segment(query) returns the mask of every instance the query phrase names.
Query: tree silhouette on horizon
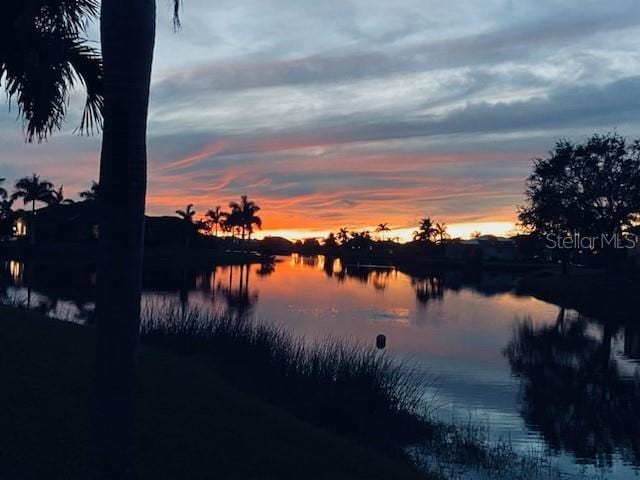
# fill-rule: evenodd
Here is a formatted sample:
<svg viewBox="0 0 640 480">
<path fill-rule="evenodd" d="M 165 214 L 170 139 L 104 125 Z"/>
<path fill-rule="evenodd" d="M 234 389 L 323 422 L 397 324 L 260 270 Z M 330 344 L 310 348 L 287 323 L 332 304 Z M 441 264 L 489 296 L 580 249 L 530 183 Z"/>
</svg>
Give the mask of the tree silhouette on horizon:
<svg viewBox="0 0 640 480">
<path fill-rule="evenodd" d="M 91 186 L 86 190 L 79 192 L 79 197 L 84 201 L 96 201 L 98 198 L 100 186 L 96 181 L 92 181 Z"/>
<path fill-rule="evenodd" d="M 185 210 L 176 210 L 175 213 L 180 217 L 184 224 L 185 232 L 185 249 L 189 248 L 190 239 L 194 224 L 193 219 L 196 213 L 193 209 L 194 204 L 188 204 Z"/>
<path fill-rule="evenodd" d="M 229 208 L 231 209 L 230 218 L 233 218 L 239 228 L 240 228 L 242 240 L 244 244 L 245 238 L 248 242 L 253 231 L 253 225 L 256 225 L 260 229 L 262 225 L 262 219 L 255 214 L 261 209 L 254 201 L 248 200 L 248 195 L 242 195 L 240 202 L 233 201 L 229 203 Z"/>
<path fill-rule="evenodd" d="M 388 223 L 384 222 L 386 223 L 382 223 L 378 224 L 375 231 L 380 234 L 381 234 L 381 238 L 383 242 L 384 240 L 384 236 L 385 232 L 391 231 L 391 229 L 388 225 Z"/>
<path fill-rule="evenodd" d="M 50 199 L 49 197 L 48 205 L 67 205 L 75 202 L 71 199 L 65 198 L 62 184 L 58 189 L 52 189 Z"/>
<path fill-rule="evenodd" d="M 214 226 L 214 236 L 217 237 L 218 232 L 218 228 L 221 224 L 223 220 L 228 214 L 222 211 L 221 206 L 216 206 L 215 209 L 207 211 L 206 215 L 210 224 Z"/>
<path fill-rule="evenodd" d="M 46 180 L 41 180 L 39 176 L 34 173 L 32 176 L 24 177 L 16 181 L 15 185 L 15 189 L 11 196 L 12 201 L 22 199 L 24 205 L 31 204 L 31 209 L 29 219 L 28 235 L 30 244 L 34 245 L 36 241 L 35 226 L 36 202 L 40 202 L 48 204 L 52 202 L 53 196 L 53 184 Z"/>
<path fill-rule="evenodd" d="M 336 236 L 339 241 L 341 246 L 345 246 L 349 239 L 349 230 L 345 227 L 341 228 L 340 228 Z"/>
<path fill-rule="evenodd" d="M 436 232 L 433 221 L 430 217 L 425 217 L 420 220 L 418 226 L 418 230 L 413 232 L 413 240 L 423 242 L 429 242 L 433 239 Z"/>
</svg>

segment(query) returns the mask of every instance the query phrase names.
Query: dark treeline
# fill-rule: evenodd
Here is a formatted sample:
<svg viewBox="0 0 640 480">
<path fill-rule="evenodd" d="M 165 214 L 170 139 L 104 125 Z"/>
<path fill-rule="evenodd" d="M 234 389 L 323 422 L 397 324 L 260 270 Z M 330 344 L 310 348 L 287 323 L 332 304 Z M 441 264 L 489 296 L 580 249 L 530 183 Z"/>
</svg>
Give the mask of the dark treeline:
<svg viewBox="0 0 640 480">
<path fill-rule="evenodd" d="M 77 200 L 65 197 L 64 186 L 56 187 L 52 182 L 35 174 L 18 180 L 10 192 L 4 185 L 5 179 L 0 178 L 0 241 L 14 240 L 32 245 L 45 243 L 95 243 L 99 239 L 98 216 L 99 185 L 94 180 L 88 189 L 78 193 Z M 261 208 L 246 195 L 242 195 L 239 201 L 231 201 L 226 212 L 219 205 L 197 218 L 198 213 L 192 204 L 175 211 L 176 216 L 146 216 L 146 245 L 151 247 L 198 248 L 217 248 L 221 247 L 247 250 L 253 242 L 251 238 L 256 228 L 262 228 L 262 220 L 257 214 Z"/>
</svg>

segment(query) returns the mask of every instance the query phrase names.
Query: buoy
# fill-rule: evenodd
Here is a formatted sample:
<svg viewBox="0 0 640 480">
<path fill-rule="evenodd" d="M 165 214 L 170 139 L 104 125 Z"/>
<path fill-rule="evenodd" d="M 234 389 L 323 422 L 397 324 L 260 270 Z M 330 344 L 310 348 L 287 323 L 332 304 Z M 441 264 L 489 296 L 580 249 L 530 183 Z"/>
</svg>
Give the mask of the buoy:
<svg viewBox="0 0 640 480">
<path fill-rule="evenodd" d="M 376 338 L 376 347 L 379 349 L 384 349 L 386 346 L 386 336 L 383 334 L 378 334 Z"/>
</svg>

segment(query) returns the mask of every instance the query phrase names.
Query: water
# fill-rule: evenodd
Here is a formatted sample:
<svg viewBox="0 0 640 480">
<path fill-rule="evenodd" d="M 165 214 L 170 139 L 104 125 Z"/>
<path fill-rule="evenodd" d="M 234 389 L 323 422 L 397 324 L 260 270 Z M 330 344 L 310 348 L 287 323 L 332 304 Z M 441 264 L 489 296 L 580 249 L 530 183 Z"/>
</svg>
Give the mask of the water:
<svg viewBox="0 0 640 480">
<path fill-rule="evenodd" d="M 249 316 L 276 323 L 311 341 L 330 336 L 373 344 L 378 333 L 386 334 L 388 350 L 409 361 L 432 380 L 425 397 L 437 407 L 434 413 L 443 420 L 461 422 L 470 420 L 487 426 L 493 439 L 508 439 L 517 450 L 550 455 L 566 473 L 599 475 L 605 478 L 637 478 L 640 461 L 640 329 L 631 325 L 610 325 L 513 292 L 514 275 L 506 273 L 467 275 L 459 271 L 418 272 L 386 267 L 343 265 L 339 260 L 294 256 L 280 258 L 276 264 L 193 269 L 148 267 L 144 280 L 144 302 L 155 303 L 173 301 L 215 312 Z M 29 265 L 11 261 L 0 269 L 0 296 L 27 301 L 54 316 L 81 322 L 91 320 L 94 274 L 90 268 L 54 265 Z"/>
</svg>

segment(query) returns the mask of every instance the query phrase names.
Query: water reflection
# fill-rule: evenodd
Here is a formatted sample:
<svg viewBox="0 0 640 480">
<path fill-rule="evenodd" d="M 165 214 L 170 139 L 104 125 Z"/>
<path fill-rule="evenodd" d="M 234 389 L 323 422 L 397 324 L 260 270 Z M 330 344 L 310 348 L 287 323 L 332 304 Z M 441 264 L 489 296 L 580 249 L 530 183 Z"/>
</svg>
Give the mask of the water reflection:
<svg viewBox="0 0 640 480">
<path fill-rule="evenodd" d="M 617 337 L 623 334 L 624 356 L 637 359 L 638 331 L 630 327 L 622 330 L 609 323 L 600 324 L 578 315 L 569 315 L 561 308 L 553 325 L 535 326 L 528 320 L 518 326 L 505 352 L 513 372 L 522 379 L 521 413 L 528 425 L 541 433 L 551 448 L 570 452 L 581 460 L 611 466 L 615 455 L 619 455 L 628 463 L 640 465 L 640 386 L 637 367 L 618 355 L 612 348 Z"/>
<path fill-rule="evenodd" d="M 179 265 L 146 265 L 143 279 L 144 301 L 148 304 L 177 303 L 184 313 L 192 306 L 211 312 L 254 317 L 275 323 L 311 341 L 331 336 L 373 345 L 378 334 L 387 336 L 387 350 L 415 364 L 417 369 L 438 379 L 438 413 L 445 422 L 454 417 L 464 422 L 470 415 L 489 426 L 495 437 L 509 438 L 515 447 L 524 451 L 552 449 L 565 467 L 575 467 L 576 458 L 585 464 L 611 465 L 616 478 L 635 478 L 635 470 L 624 463 L 639 465 L 640 419 L 632 409 L 640 394 L 636 360 L 640 360 L 640 329 L 632 326 L 613 325 L 578 316 L 575 312 L 558 310 L 557 306 L 513 294 L 514 275 L 503 272 L 474 272 L 440 269 L 427 270 L 414 265 L 396 267 L 346 263 L 337 258 L 293 256 L 251 265 L 186 267 Z M 92 322 L 95 274 L 91 265 L 25 264 L 13 261 L 0 261 L 0 299 L 17 297 L 50 315 L 84 323 Z"/>
</svg>

